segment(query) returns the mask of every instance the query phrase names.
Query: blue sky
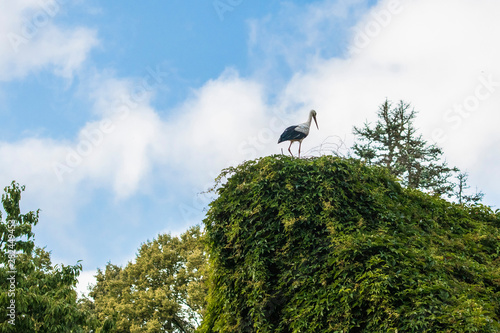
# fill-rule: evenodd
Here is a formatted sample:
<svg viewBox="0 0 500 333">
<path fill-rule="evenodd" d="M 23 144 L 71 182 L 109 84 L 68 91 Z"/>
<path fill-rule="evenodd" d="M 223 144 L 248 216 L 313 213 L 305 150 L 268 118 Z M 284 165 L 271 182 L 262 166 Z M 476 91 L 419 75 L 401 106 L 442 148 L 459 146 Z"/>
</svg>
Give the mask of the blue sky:
<svg viewBox="0 0 500 333">
<path fill-rule="evenodd" d="M 15 180 L 27 186 L 22 203 L 24 211 L 41 209 L 40 224 L 35 228 L 37 244 L 51 250 L 54 262 L 72 264 L 83 259 L 82 285 L 89 281 L 97 268 L 110 262 L 121 265 L 133 259 L 140 244 L 162 232 L 177 234 L 202 221 L 210 196 L 204 193 L 222 168 L 253 158 L 281 152 L 287 146 L 275 144 L 285 126 L 304 121 L 310 108 L 317 109 L 320 131 L 313 131 L 303 145 L 304 152 L 327 142 L 321 154 L 341 143 L 352 144 L 352 127 L 374 119 L 377 108 L 385 99 L 409 101 L 419 112 L 417 124 L 426 139 L 443 147 L 448 162 L 470 173 L 469 183 L 486 192 L 485 203 L 497 207 L 500 200 L 498 164 L 500 85 L 500 48 L 495 41 L 500 31 L 500 24 L 495 16 L 500 7 L 494 0 L 464 1 L 397 0 L 371 1 L 365 0 L 277 1 L 219 0 L 126 1 L 8 0 L 0 2 L 0 153 L 3 162 L 0 168 L 0 181 L 4 186 Z"/>
</svg>

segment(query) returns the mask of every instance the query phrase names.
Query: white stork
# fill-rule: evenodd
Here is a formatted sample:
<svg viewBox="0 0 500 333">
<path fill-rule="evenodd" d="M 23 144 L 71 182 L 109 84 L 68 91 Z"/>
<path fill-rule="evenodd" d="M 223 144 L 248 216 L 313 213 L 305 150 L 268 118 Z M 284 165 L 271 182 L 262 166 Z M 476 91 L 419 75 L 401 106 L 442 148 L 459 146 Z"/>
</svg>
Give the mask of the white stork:
<svg viewBox="0 0 500 333">
<path fill-rule="evenodd" d="M 281 135 L 278 141 L 278 144 L 284 141 L 290 141 L 290 145 L 288 149 L 292 157 L 293 155 L 290 149 L 292 144 L 297 141 L 299 142 L 298 158 L 300 157 L 300 153 L 302 140 L 308 136 L 311 123 L 311 121 L 313 118 L 319 131 L 319 127 L 316 118 L 316 114 L 317 114 L 315 110 L 310 110 L 309 117 L 307 122 L 298 125 L 294 125 L 287 128 L 285 130 Z"/>
</svg>

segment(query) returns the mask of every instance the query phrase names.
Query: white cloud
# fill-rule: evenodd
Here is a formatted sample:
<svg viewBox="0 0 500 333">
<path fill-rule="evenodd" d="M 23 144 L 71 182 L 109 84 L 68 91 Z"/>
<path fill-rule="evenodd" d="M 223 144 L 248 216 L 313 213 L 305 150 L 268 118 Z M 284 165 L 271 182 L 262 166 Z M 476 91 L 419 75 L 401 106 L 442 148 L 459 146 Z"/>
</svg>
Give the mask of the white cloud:
<svg viewBox="0 0 500 333">
<path fill-rule="evenodd" d="M 78 183 L 90 181 L 97 187 L 111 187 L 118 198 L 126 198 L 138 189 L 139 184 L 150 171 L 153 164 L 163 159 L 164 154 L 164 136 L 163 125 L 157 113 L 149 105 L 151 95 L 147 92 L 137 95 L 136 85 L 128 80 L 106 79 L 92 93 L 95 100 L 95 112 L 102 117 L 98 120 L 88 123 L 80 132 L 77 140 L 66 147 L 66 154 L 57 159 L 56 173 L 60 181 L 73 183 L 75 187 Z M 95 80 L 102 80 L 101 76 Z"/>
<path fill-rule="evenodd" d="M 23 77 L 31 72 L 47 68 L 59 76 L 66 78 L 71 78 L 75 70 L 79 68 L 88 55 L 91 49 L 98 44 L 96 32 L 90 29 L 81 27 L 72 28 L 57 26 L 54 22 L 70 3 L 60 0 L 45 1 L 31 0 L 20 1 L 12 0 L 4 0 L 0 5 L 0 81 Z"/>
<path fill-rule="evenodd" d="M 85 270 L 80 272 L 76 289 L 79 297 L 88 296 L 89 290 L 90 287 L 95 285 L 97 282 L 95 276 L 97 272 L 95 271 L 89 271 Z"/>
<path fill-rule="evenodd" d="M 263 150 L 276 138 L 263 134 L 261 141 L 267 141 L 263 144 L 256 142 L 255 152 L 246 152 L 245 148 L 253 147 L 251 143 L 252 137 L 257 137 L 259 129 L 267 126 L 268 116 L 272 116 L 271 111 L 265 103 L 265 97 L 261 84 L 240 77 L 234 70 L 228 70 L 217 79 L 208 82 L 180 107 L 174 111 L 176 115 L 167 123 L 165 148 L 169 153 L 169 163 L 180 168 L 186 168 L 190 177 L 198 180 L 214 178 L 209 174 L 218 171 L 222 168 L 247 158 L 257 157 L 257 150 Z"/>
</svg>

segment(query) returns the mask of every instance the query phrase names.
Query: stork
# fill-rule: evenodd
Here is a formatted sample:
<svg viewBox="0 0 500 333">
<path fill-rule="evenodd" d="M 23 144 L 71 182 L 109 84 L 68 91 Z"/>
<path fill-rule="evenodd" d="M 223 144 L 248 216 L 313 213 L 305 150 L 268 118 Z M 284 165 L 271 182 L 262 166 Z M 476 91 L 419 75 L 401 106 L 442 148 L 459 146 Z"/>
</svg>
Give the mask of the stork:
<svg viewBox="0 0 500 333">
<path fill-rule="evenodd" d="M 290 141 L 290 145 L 288 149 L 292 157 L 293 155 L 290 149 L 292 144 L 297 141 L 299 144 L 298 157 L 300 157 L 300 153 L 302 140 L 308 136 L 311 123 L 311 121 L 313 118 L 319 131 L 319 127 L 316 118 L 316 114 L 317 114 L 315 110 L 310 110 L 308 121 L 304 123 L 298 125 L 294 125 L 287 128 L 285 130 L 281 135 L 278 141 L 278 144 L 284 141 Z"/>
</svg>

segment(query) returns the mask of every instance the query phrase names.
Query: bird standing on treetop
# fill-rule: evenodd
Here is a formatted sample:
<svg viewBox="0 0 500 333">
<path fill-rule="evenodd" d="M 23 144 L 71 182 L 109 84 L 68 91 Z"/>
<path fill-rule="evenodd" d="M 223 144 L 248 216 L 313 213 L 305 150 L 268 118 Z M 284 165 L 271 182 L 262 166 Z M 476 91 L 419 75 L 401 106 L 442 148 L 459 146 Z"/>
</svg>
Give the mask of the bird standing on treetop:
<svg viewBox="0 0 500 333">
<path fill-rule="evenodd" d="M 298 158 L 300 157 L 300 153 L 302 140 L 308 136 L 311 123 L 311 121 L 313 118 L 319 131 L 319 127 L 316 118 L 316 114 L 317 114 L 315 110 L 310 110 L 309 117 L 307 122 L 298 125 L 294 125 L 287 128 L 285 130 L 281 135 L 278 141 L 278 144 L 284 141 L 290 141 L 290 145 L 288 149 L 292 157 L 293 155 L 290 149 L 292 144 L 297 141 L 299 142 Z"/>
</svg>

